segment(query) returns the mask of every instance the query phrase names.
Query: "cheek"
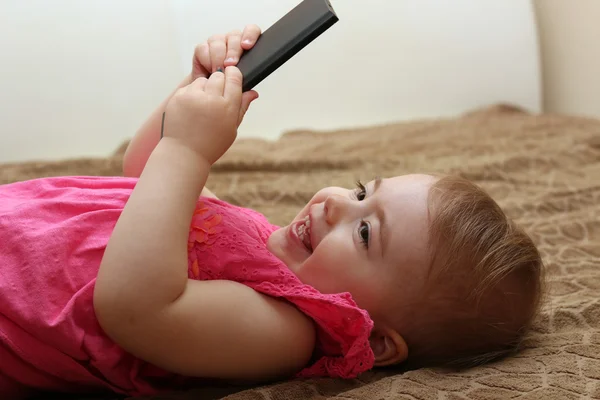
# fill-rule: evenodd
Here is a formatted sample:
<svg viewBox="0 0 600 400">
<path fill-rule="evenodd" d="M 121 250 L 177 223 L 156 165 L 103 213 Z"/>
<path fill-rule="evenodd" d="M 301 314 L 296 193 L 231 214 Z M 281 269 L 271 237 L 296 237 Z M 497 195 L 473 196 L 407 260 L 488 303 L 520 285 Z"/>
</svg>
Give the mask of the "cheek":
<svg viewBox="0 0 600 400">
<path fill-rule="evenodd" d="M 342 240 L 338 237 L 334 237 L 330 236 L 323 240 L 319 245 L 317 249 L 303 264 L 299 272 L 299 276 L 302 281 L 314 287 L 318 290 L 325 293 L 336 293 L 350 290 L 349 287 L 353 286 L 352 281 L 356 280 L 359 269 L 356 260 L 356 252 L 352 247 L 353 245 L 351 239 Z"/>
</svg>

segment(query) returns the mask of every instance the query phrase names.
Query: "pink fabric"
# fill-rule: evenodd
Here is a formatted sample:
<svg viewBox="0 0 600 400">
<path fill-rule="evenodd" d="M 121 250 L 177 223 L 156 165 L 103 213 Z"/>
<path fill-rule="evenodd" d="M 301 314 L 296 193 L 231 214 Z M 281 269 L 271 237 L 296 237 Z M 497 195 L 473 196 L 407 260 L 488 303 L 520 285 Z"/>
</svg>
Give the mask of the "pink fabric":
<svg viewBox="0 0 600 400">
<path fill-rule="evenodd" d="M 76 391 L 109 390 L 129 395 L 146 395 L 177 388 L 193 381 L 165 372 L 126 353 L 103 333 L 95 317 L 92 300 L 95 280 L 102 255 L 111 232 L 137 180 L 131 178 L 68 177 L 40 179 L 0 186 L 0 355 L 0 397 L 23 386 L 46 390 Z M 261 214 L 214 199 L 200 198 L 190 229 L 189 242 L 189 278 L 202 280 L 225 279 L 237 281 L 267 295 L 286 299 L 316 322 L 318 335 L 314 361 L 299 373 L 299 377 L 331 377 L 352 378 L 373 367 L 373 355 L 367 342 L 373 324 L 367 313 L 357 307 L 349 294 L 324 295 L 299 281 L 289 269 L 266 249 L 266 240 L 275 227 Z"/>
</svg>

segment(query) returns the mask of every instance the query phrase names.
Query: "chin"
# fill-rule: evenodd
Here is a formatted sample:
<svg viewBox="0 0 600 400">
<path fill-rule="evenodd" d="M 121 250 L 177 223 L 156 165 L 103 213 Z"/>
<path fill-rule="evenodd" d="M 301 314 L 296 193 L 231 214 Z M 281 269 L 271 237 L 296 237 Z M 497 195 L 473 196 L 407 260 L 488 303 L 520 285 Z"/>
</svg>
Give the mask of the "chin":
<svg viewBox="0 0 600 400">
<path fill-rule="evenodd" d="M 291 270 L 295 272 L 297 264 L 297 260 L 295 261 L 292 255 L 288 254 L 288 251 L 286 251 L 287 241 L 287 232 L 289 225 L 280 228 L 271 233 L 271 234 L 267 240 L 267 250 L 287 266 Z"/>
<path fill-rule="evenodd" d="M 267 249 L 275 256 L 285 263 L 285 261 L 282 257 L 284 253 L 282 246 L 286 228 L 287 230 L 287 226 L 285 227 L 281 227 L 271 233 L 267 240 Z"/>
</svg>

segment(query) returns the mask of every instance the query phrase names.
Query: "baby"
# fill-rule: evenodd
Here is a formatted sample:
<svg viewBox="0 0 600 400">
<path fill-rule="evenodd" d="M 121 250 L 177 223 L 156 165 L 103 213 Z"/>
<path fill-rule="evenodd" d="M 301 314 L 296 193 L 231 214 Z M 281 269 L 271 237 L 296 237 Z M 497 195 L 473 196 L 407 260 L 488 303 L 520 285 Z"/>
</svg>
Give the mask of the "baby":
<svg viewBox="0 0 600 400">
<path fill-rule="evenodd" d="M 130 144 L 124 158 L 124 177 L 67 177 L 39 179 L 0 186 L 0 397 L 9 398 L 35 391 L 111 391 L 128 395 L 146 395 L 203 384 L 200 379 L 259 382 L 289 377 L 354 377 L 370 368 L 400 365 L 414 367 L 441 365 L 470 366 L 491 360 L 515 350 L 537 311 L 542 290 L 542 261 L 531 239 L 510 221 L 488 194 L 462 178 L 425 175 L 411 175 L 379 179 L 348 189 L 331 187 L 320 190 L 287 227 L 276 227 L 259 213 L 221 201 L 205 187 L 211 166 L 230 148 L 250 103 L 258 97 L 256 91 L 241 92 L 242 75 L 235 66 L 243 52 L 251 48 L 262 33 L 254 24 L 240 31 L 214 36 L 195 50 L 192 72 L 143 125 Z"/>
</svg>

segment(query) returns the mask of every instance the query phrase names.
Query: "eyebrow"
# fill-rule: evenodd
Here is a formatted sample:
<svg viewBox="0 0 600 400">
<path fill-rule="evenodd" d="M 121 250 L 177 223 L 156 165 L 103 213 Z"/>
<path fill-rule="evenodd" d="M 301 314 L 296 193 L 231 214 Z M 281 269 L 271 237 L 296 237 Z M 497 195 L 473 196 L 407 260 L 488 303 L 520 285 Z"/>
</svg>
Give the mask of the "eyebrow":
<svg viewBox="0 0 600 400">
<path fill-rule="evenodd" d="M 386 223 L 386 215 L 382 207 L 378 207 L 377 211 L 378 217 L 380 221 L 379 232 L 381 254 L 382 259 L 387 249 L 389 228 Z M 374 181 L 374 187 L 373 194 L 375 194 L 380 187 L 382 183 L 382 177 L 376 177 Z"/>
</svg>

